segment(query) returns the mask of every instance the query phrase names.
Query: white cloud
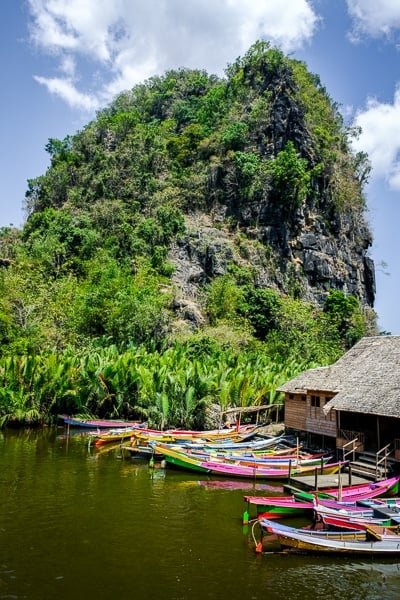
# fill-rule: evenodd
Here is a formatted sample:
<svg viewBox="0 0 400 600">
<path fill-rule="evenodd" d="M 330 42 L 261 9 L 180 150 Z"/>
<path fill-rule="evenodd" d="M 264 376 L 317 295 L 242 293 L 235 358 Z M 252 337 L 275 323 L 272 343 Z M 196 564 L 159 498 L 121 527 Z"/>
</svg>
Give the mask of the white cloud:
<svg viewBox="0 0 400 600">
<path fill-rule="evenodd" d="M 112 28 L 118 21 L 118 9 L 121 3 L 119 0 L 28 0 L 31 11 L 32 19 L 30 26 L 31 37 L 38 46 L 50 51 L 65 50 L 70 50 L 78 53 L 90 55 L 99 60 L 105 61 L 110 59 L 110 50 L 109 46 L 113 41 L 113 33 Z"/>
<path fill-rule="evenodd" d="M 290 51 L 301 47 L 305 41 L 311 38 L 317 25 L 318 19 L 308 2 L 292 0 L 285 3 L 285 10 L 282 10 L 282 2 L 266 2 L 250 0 L 242 2 L 233 2 L 229 3 L 236 7 L 239 23 L 239 38 L 242 46 L 241 51 L 247 49 L 256 39 L 263 37 L 272 41 L 286 51 Z"/>
<path fill-rule="evenodd" d="M 87 94 L 83 94 L 77 90 L 73 82 L 67 79 L 55 78 L 47 78 L 38 76 L 34 76 L 35 80 L 46 87 L 50 93 L 60 97 L 71 107 L 87 111 L 95 111 L 98 107 L 98 102 L 96 98 Z"/>
<path fill-rule="evenodd" d="M 70 78 L 74 77 L 75 73 L 75 68 L 76 66 L 75 61 L 72 57 L 67 55 L 62 58 L 60 64 L 60 69 L 66 76 Z"/>
<path fill-rule="evenodd" d="M 390 36 L 396 33 L 400 26 L 400 4 L 399 0 L 347 0 L 348 11 L 353 21 L 353 27 L 352 36 L 354 40 L 357 40 L 365 34 L 373 37 Z"/>
<path fill-rule="evenodd" d="M 374 176 L 384 178 L 392 189 L 400 190 L 400 86 L 395 92 L 393 104 L 379 102 L 375 99 L 369 99 L 365 109 L 357 113 L 353 124 L 360 127 L 362 131 L 359 139 L 353 142 L 354 149 L 358 151 L 362 150 L 368 153 L 372 166 Z"/>
<path fill-rule="evenodd" d="M 97 97 L 106 102 L 113 95 L 155 74 L 162 74 L 166 69 L 183 67 L 196 68 L 205 68 L 209 71 L 221 74 L 226 64 L 245 52 L 252 43 L 261 38 L 267 39 L 287 51 L 295 50 L 311 39 L 318 24 L 318 18 L 312 7 L 311 0 L 286 0 L 283 11 L 281 0 L 164 0 L 28 0 L 31 18 L 30 27 L 31 40 L 43 51 L 53 55 L 64 62 L 64 71 L 69 77 L 70 86 L 77 92 L 71 81 L 73 70 L 65 71 L 65 60 L 76 61 L 85 60 L 85 69 L 93 61 L 96 69 L 101 69 L 102 81 L 98 82 Z M 42 77 L 42 82 L 59 81 Z"/>
</svg>

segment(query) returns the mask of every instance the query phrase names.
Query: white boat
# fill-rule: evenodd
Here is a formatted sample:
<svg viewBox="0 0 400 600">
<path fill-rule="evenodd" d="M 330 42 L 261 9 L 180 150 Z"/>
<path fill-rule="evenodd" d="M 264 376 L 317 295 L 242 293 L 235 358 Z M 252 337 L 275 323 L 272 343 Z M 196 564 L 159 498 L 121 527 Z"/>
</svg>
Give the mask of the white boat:
<svg viewBox="0 0 400 600">
<path fill-rule="evenodd" d="M 260 522 L 262 529 L 275 535 L 282 546 L 290 548 L 298 552 L 331 553 L 366 555 L 391 555 L 400 554 L 400 535 L 392 530 L 387 528 L 370 526 L 364 530 L 336 531 L 322 531 L 298 529 L 273 522 L 263 518 Z"/>
</svg>

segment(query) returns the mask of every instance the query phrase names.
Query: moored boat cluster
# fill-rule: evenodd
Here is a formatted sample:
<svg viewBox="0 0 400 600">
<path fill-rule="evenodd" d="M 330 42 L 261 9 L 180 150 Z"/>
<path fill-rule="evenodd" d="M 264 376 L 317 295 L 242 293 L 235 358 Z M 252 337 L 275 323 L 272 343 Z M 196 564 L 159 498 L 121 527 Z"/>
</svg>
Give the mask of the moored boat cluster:
<svg viewBox="0 0 400 600">
<path fill-rule="evenodd" d="M 399 492 L 400 476 L 395 476 L 388 479 L 309 492 L 295 491 L 292 495 L 280 496 L 244 496 L 247 506 L 242 519 L 245 524 L 252 522 L 252 531 L 257 552 L 270 551 L 278 546 L 278 551 L 361 554 L 400 554 L 400 498 L 393 497 Z M 161 459 L 169 466 L 209 475 L 257 480 L 287 480 L 294 476 L 340 474 L 343 463 L 333 462 L 330 454 L 304 452 L 299 444 L 284 436 L 270 436 L 262 434 L 257 426 L 246 426 L 208 431 L 190 431 L 176 430 L 160 431 L 146 428 L 143 424 L 137 423 L 82 421 L 65 417 L 64 422 L 69 426 L 93 427 L 88 437 L 97 448 L 111 442 L 118 443 L 121 449 L 129 454 L 147 456 L 153 464 L 155 459 Z M 298 516 L 309 518 L 310 523 L 302 528 L 291 527 L 279 521 Z M 260 541 L 256 541 L 254 532 L 256 527 L 261 531 Z"/>
<path fill-rule="evenodd" d="M 326 490 L 322 493 L 297 493 L 290 496 L 278 496 L 265 497 L 245 496 L 248 508 L 244 514 L 244 521 L 248 523 L 250 507 L 255 507 L 256 513 L 254 520 L 261 528 L 261 539 L 256 545 L 256 551 L 261 552 L 274 548 L 277 541 L 280 549 L 300 552 L 391 555 L 400 553 L 400 498 L 391 497 L 399 492 L 400 475 L 382 481 Z M 308 516 L 312 523 L 302 528 L 291 527 L 279 522 L 282 518 Z"/>
</svg>

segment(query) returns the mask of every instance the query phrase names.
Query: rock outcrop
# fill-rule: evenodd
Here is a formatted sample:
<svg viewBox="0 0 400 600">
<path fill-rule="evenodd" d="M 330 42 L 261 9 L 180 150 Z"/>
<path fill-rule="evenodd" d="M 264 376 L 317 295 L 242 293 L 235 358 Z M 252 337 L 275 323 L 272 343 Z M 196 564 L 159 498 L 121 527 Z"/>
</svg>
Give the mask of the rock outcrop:
<svg viewBox="0 0 400 600">
<path fill-rule="evenodd" d="M 357 159 L 351 153 L 341 118 L 316 77 L 309 74 L 301 64 L 268 54 L 260 60 L 256 69 L 246 60 L 240 73 L 248 88 L 242 120 L 252 123 L 240 152 L 232 152 L 209 160 L 204 196 L 206 208 L 186 215 L 187 233 L 175 242 L 169 256 L 176 268 L 174 280 L 181 296 L 197 300 L 202 285 L 227 272 L 232 263 L 253 269 L 255 286 L 273 287 L 282 292 L 322 305 L 329 290 L 338 290 L 357 297 L 363 307 L 373 307 L 375 295 L 374 263 L 367 253 L 373 240 L 364 216 L 365 206 L 362 191 L 362 178 L 357 175 Z M 261 102 L 268 97 L 264 112 L 255 119 L 251 117 L 256 104 Z M 283 156 L 285 171 L 276 175 L 275 164 Z M 304 177 L 304 194 L 300 194 L 301 177 Z M 361 157 L 361 164 L 368 170 L 368 163 Z M 321 124 L 324 120 L 325 132 L 321 138 Z M 331 147 L 325 150 L 329 135 Z"/>
<path fill-rule="evenodd" d="M 256 227 L 245 227 L 233 232 L 217 223 L 213 225 L 204 213 L 187 219 L 187 233 L 178 239 L 170 250 L 169 259 L 175 266 L 173 281 L 178 291 L 180 305 L 185 305 L 184 299 L 192 305 L 200 300 L 202 286 L 218 276 L 226 274 L 232 263 L 253 270 L 255 284 L 260 287 L 272 287 L 286 294 L 291 294 L 311 302 L 322 305 L 329 290 L 336 289 L 357 297 L 364 306 L 373 306 L 375 294 L 375 281 L 374 264 L 367 251 L 372 241 L 368 228 L 358 215 L 348 215 L 340 224 L 335 234 L 328 229 L 320 213 L 308 211 L 303 226 L 291 227 L 290 222 L 271 223 L 265 222 Z M 185 317 L 197 325 L 203 322 L 197 309 L 194 314 Z"/>
</svg>

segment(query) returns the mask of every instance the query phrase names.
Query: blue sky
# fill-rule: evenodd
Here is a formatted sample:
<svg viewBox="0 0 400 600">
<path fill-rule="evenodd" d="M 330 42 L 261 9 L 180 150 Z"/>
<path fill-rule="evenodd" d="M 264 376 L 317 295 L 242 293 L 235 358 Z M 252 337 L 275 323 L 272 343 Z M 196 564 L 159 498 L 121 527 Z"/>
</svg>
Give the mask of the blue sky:
<svg viewBox="0 0 400 600">
<path fill-rule="evenodd" d="M 400 0 L 217 0 L 27 0 L 3 0 L 1 4 L 1 104 L 0 225 L 22 225 L 24 219 L 23 204 L 28 179 L 44 172 L 49 162 L 44 147 L 50 137 L 62 138 L 79 130 L 117 93 L 153 75 L 175 67 L 200 67 L 221 75 L 226 64 L 245 52 L 256 39 L 267 39 L 295 57 L 306 61 L 311 71 L 318 73 L 332 98 L 340 104 L 347 123 L 360 125 L 363 129 L 355 149 L 368 151 L 373 168 L 371 180 L 367 188 L 368 217 L 374 236 L 371 254 L 376 264 L 377 292 L 376 307 L 381 329 L 400 335 L 400 232 Z"/>
</svg>

